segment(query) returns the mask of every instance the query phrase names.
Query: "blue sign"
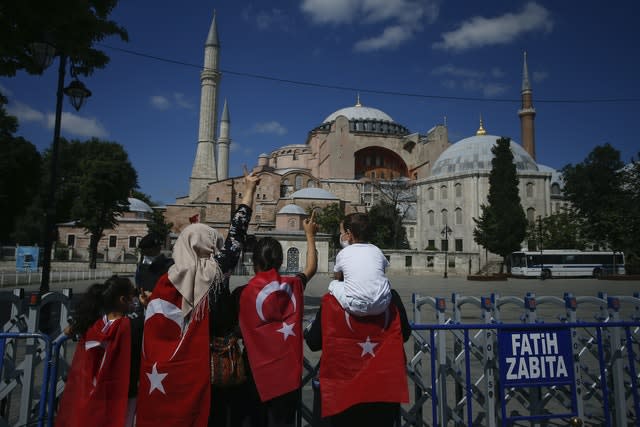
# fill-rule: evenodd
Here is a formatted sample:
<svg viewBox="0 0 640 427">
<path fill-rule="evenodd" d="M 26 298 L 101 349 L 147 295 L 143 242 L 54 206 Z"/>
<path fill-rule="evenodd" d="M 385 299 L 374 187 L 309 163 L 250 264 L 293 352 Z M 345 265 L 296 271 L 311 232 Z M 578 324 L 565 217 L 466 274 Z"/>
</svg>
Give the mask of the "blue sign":
<svg viewBox="0 0 640 427">
<path fill-rule="evenodd" d="M 498 333 L 499 359 L 501 381 L 503 387 L 517 387 L 546 386 L 566 384 L 574 384 L 574 375 L 570 328 L 555 327 L 534 330 L 530 329 L 512 329 L 502 330 Z"/>
<path fill-rule="evenodd" d="M 16 259 L 16 270 L 21 272 L 32 271 L 38 271 L 39 247 L 35 246 L 18 246 L 17 250 Z"/>
</svg>

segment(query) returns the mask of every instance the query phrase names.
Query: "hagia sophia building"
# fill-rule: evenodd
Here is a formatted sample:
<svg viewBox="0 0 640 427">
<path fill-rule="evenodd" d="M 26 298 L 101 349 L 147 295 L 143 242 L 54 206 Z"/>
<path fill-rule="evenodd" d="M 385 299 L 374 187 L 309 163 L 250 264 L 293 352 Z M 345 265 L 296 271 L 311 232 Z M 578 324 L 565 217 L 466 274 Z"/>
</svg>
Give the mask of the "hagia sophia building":
<svg viewBox="0 0 640 427">
<path fill-rule="evenodd" d="M 341 108 L 329 114 L 297 144 L 286 145 L 259 156 L 252 171 L 260 176 L 249 232 L 259 238 L 268 234 L 279 239 L 286 254 L 283 269 L 294 271 L 304 267 L 306 248 L 302 223 L 309 209 L 339 203 L 345 213 L 364 212 L 382 196 L 380 183 L 391 180 L 407 182 L 410 191 L 402 197 L 403 222 L 411 251 L 384 251 L 391 261 L 391 269 L 442 271 L 447 263 L 451 271 L 471 272 L 479 270 L 498 255 L 489 254 L 473 240 L 474 219 L 481 216 L 481 204 L 487 200 L 493 146 L 499 137 L 486 132 L 481 118 L 477 133 L 454 143 L 449 140 L 446 124 L 437 124 L 424 134 L 413 132 L 380 109 L 363 105 L 358 95 L 355 105 Z M 220 44 L 214 15 L 205 44 L 204 55 L 205 68 L 201 73 L 201 100 L 198 139 L 189 184 L 189 194 L 164 207 L 165 221 L 173 223 L 173 238 L 197 215 L 199 221 L 226 233 L 231 216 L 242 197 L 243 177 L 228 177 L 232 122 L 226 100 L 218 123 L 218 89 L 221 75 L 219 68 Z M 519 180 L 521 203 L 529 221 L 555 213 L 564 203 L 561 194 L 562 179 L 554 169 L 536 163 L 534 120 L 536 115 L 525 54 L 522 74 L 521 107 L 517 112 L 521 125 L 521 145 L 512 140 L 511 146 Z M 330 271 L 329 235 L 318 237 L 319 271 Z M 130 251 L 136 251 L 133 236 L 124 236 L 122 240 L 128 242 Z M 136 217 L 145 218 L 151 209 L 145 209 Z M 108 235 L 102 239 L 121 240 Z M 60 238 L 64 243 L 65 233 L 61 230 Z"/>
<path fill-rule="evenodd" d="M 346 213 L 363 212 L 380 197 L 380 186 L 376 182 L 404 179 L 412 184 L 413 195 L 407 202 L 404 223 L 411 249 L 421 251 L 427 248 L 475 255 L 478 263 L 484 251 L 473 239 L 474 217 L 478 219 L 488 194 L 492 155 L 491 148 L 499 137 L 486 132 L 481 119 L 477 134 L 451 144 L 446 125 L 436 124 L 426 134 L 414 133 L 380 109 L 363 105 L 358 98 L 354 106 L 341 108 L 328 115 L 298 144 L 290 144 L 260 155 L 253 170 L 261 179 L 257 191 L 250 233 L 258 236 L 270 234 L 292 244 L 284 244 L 285 250 L 296 247 L 295 240 L 303 244 L 302 221 L 309 208 L 339 203 Z M 205 69 L 201 74 L 201 104 L 199 134 L 188 194 L 166 207 L 166 220 L 173 223 L 176 233 L 197 213 L 199 220 L 222 231 L 226 230 L 231 215 L 241 197 L 242 177 L 228 177 L 231 122 L 228 105 L 225 100 L 219 126 L 220 134 L 216 138 L 220 47 L 214 16 L 205 45 Z M 517 112 L 521 123 L 521 145 L 512 140 L 511 145 L 519 179 L 521 202 L 528 219 L 549 215 L 562 205 L 560 176 L 555 170 L 536 163 L 534 120 L 536 115 L 525 54 L 521 90 L 522 106 Z M 442 233 L 446 225 L 451 231 L 446 244 Z M 297 247 L 300 262 L 304 261 L 304 247 Z"/>
</svg>

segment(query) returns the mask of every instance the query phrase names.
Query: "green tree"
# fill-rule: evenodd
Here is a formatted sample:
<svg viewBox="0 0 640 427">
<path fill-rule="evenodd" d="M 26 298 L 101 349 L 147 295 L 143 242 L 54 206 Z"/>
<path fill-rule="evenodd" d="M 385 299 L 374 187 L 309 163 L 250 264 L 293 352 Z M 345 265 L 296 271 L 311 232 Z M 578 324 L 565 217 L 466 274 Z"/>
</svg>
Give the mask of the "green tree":
<svg viewBox="0 0 640 427">
<path fill-rule="evenodd" d="M 371 243 L 381 248 L 396 249 L 408 249 L 409 247 L 406 235 L 406 231 L 402 224 L 403 217 L 399 211 L 396 205 L 384 199 L 379 201 L 370 208 L 369 213 L 369 220 L 371 228 Z"/>
<path fill-rule="evenodd" d="M 103 51 L 93 48 L 94 44 L 109 36 L 115 35 L 127 42 L 128 35 L 125 29 L 109 18 L 119 0 L 67 0 L 63 1 L 37 0 L 20 0 L 18 1 L 3 1 L 0 7 L 0 75 L 13 76 L 21 69 L 34 75 L 43 72 L 34 65 L 31 58 L 30 44 L 34 42 L 46 42 L 69 57 L 78 73 L 89 75 L 96 69 L 104 68 L 109 63 L 109 58 Z"/>
<path fill-rule="evenodd" d="M 562 170 L 565 185 L 563 190 L 566 197 L 576 211 L 584 220 L 581 234 L 593 244 L 599 247 L 608 247 L 614 250 L 623 250 L 628 232 L 629 210 L 627 205 L 629 201 L 627 192 L 624 188 L 623 162 L 621 161 L 619 151 L 607 143 L 592 150 L 584 161 L 575 165 L 567 165 Z"/>
<path fill-rule="evenodd" d="M 316 209 L 316 216 L 315 218 L 316 222 L 319 226 L 319 231 L 331 235 L 330 246 L 331 250 L 334 251 L 340 247 L 340 240 L 339 224 L 344 218 L 344 212 L 339 203 L 328 205 L 322 208 L 311 207 L 308 212 L 310 215 L 312 210 Z"/>
<path fill-rule="evenodd" d="M 370 222 L 378 225 L 375 232 L 378 236 L 381 242 L 385 242 L 385 248 L 408 249 L 409 245 L 406 234 L 406 230 L 402 224 L 410 210 L 415 210 L 417 198 L 414 183 L 405 177 L 389 180 L 383 180 L 369 179 L 365 184 L 371 184 L 377 191 L 379 195 L 378 202 L 374 203 L 371 210 L 375 216 L 380 215 L 379 220 L 383 221 L 388 220 L 391 227 L 387 230 L 380 229 L 379 225 L 384 223 L 378 223 Z"/>
<path fill-rule="evenodd" d="M 489 186 L 488 203 L 480 205 L 482 212 L 480 218 L 474 218 L 476 225 L 474 232 L 474 240 L 490 251 L 502 256 L 506 264 L 509 255 L 520 248 L 526 234 L 527 222 L 525 214 L 520 202 L 518 187 L 519 182 L 510 146 L 510 139 L 503 137 L 498 139 L 492 149 L 493 156 L 492 167 L 489 178 Z"/>
<path fill-rule="evenodd" d="M 560 211 L 548 216 L 536 221 L 529 224 L 527 231 L 527 240 L 535 243 L 529 250 L 536 250 L 540 249 L 540 240 L 542 243 L 542 248 L 547 249 L 572 249 L 585 250 L 586 244 L 581 232 L 582 226 L 579 216 L 571 209 L 564 209 Z"/>
<path fill-rule="evenodd" d="M 40 179 L 41 157 L 35 146 L 21 137 L 15 137 L 14 133 L 18 130 L 18 123 L 16 118 L 7 114 L 4 106 L 7 102 L 6 98 L 0 93 L 0 203 L 3 207 L 0 211 L 0 242 L 11 243 L 16 243 L 13 235 L 17 220 L 25 215 L 32 201 L 36 197 L 39 190 Z M 20 243 L 34 243 L 33 240 Z"/>
<path fill-rule="evenodd" d="M 96 261 L 99 241 L 103 235 L 103 230 L 112 228 L 117 225 L 117 218 L 124 212 L 128 210 L 128 196 L 137 185 L 137 174 L 130 162 L 127 153 L 119 143 L 104 141 L 94 138 L 86 142 L 72 141 L 67 145 L 68 152 L 60 155 L 71 153 L 81 153 L 80 157 L 76 158 L 75 169 L 65 171 L 62 175 L 65 179 L 65 190 L 77 194 L 71 208 L 70 218 L 78 221 L 80 225 L 86 229 L 90 235 L 89 253 L 90 257 L 89 268 L 96 268 Z"/>
</svg>

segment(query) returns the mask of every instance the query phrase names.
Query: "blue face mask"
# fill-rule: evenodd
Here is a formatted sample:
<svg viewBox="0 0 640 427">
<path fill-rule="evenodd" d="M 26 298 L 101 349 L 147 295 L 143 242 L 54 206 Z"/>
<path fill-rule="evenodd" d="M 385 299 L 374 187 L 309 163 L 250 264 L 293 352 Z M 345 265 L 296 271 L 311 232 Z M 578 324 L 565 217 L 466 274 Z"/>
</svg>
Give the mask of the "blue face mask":
<svg viewBox="0 0 640 427">
<path fill-rule="evenodd" d="M 350 245 L 349 241 L 348 240 L 344 240 L 340 239 L 340 244 L 342 248 L 345 248 Z"/>
</svg>

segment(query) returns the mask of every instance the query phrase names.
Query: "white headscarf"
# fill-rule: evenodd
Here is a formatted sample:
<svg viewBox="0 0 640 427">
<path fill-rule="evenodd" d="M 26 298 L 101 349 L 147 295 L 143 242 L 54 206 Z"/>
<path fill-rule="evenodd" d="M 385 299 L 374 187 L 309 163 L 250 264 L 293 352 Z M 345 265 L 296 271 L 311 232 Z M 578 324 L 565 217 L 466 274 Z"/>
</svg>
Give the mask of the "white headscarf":
<svg viewBox="0 0 640 427">
<path fill-rule="evenodd" d="M 169 268 L 168 275 L 170 280 L 183 297 L 182 312 L 184 317 L 188 316 L 191 311 L 197 307 L 195 318 L 200 318 L 205 308 L 208 294 L 210 288 L 221 284 L 223 280 L 223 273 L 213 256 L 219 253 L 223 246 L 224 242 L 222 235 L 214 229 L 202 223 L 194 223 L 186 227 L 179 236 L 174 246 L 173 253 L 174 264 Z"/>
</svg>

